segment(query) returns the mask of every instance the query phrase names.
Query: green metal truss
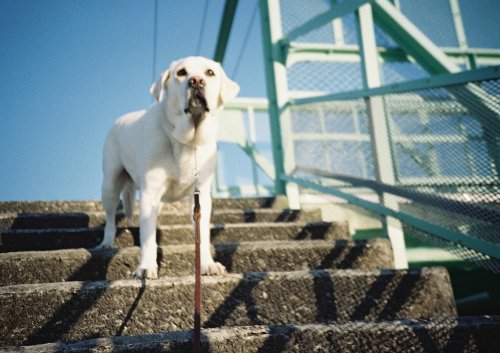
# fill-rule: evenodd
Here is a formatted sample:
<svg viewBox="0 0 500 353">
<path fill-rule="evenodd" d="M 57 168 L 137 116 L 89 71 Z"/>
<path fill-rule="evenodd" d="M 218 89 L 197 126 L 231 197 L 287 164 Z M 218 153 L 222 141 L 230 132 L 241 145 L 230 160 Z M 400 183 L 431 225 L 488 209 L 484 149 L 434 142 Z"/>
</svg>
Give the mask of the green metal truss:
<svg viewBox="0 0 500 353">
<path fill-rule="evenodd" d="M 441 48 L 436 45 L 400 11 L 397 0 L 354 0 L 339 2 L 332 0 L 328 10 L 315 16 L 283 34 L 280 12 L 281 0 L 259 0 L 270 124 L 274 162 L 275 189 L 277 194 L 286 194 L 294 207 L 298 207 L 298 185 L 334 195 L 379 214 L 396 219 L 435 236 L 475 250 L 494 258 L 500 259 L 499 245 L 469 237 L 457 231 L 421 219 L 400 211 L 392 193 L 382 190 L 380 203 L 369 202 L 354 195 L 293 176 L 295 167 L 293 137 L 290 125 L 290 112 L 292 108 L 308 104 L 362 99 L 368 108 L 370 125 L 370 139 L 374 153 L 377 182 L 390 188 L 394 185 L 396 173 L 383 100 L 384 95 L 443 87 L 464 107 L 477 116 L 485 131 L 500 131 L 500 116 L 499 109 L 494 100 L 484 99 L 489 93 L 479 86 L 468 82 L 500 78 L 500 49 L 469 48 L 461 16 L 458 0 L 449 0 L 458 48 Z M 287 79 L 287 71 L 295 62 L 309 61 L 356 62 L 361 63 L 363 83 L 363 89 L 332 94 L 306 95 L 299 97 L 290 94 Z M 381 62 L 415 62 L 430 74 L 428 78 L 386 85 L 382 83 L 380 68 Z M 227 0 L 215 55 L 215 60 L 222 61 L 234 16 L 237 0 Z M 329 23 L 335 28 L 336 44 L 322 44 L 297 42 L 298 38 Z M 340 19 L 351 13 L 355 14 L 359 45 L 346 45 L 342 39 Z M 489 133 L 485 138 L 496 175 L 500 175 L 500 137 Z M 383 30 L 399 47 L 395 48 L 377 47 L 375 39 L 375 25 Z M 392 235 L 387 231 L 396 252 L 404 252 L 404 241 L 401 234 Z M 257 157 L 250 145 L 241 145 L 242 149 L 255 161 Z M 402 257 L 396 261 L 398 267 L 405 267 L 406 258 Z M 411 151 L 413 145 L 409 144 L 404 147 Z M 467 68 L 464 72 L 459 65 L 463 65 Z M 258 164 L 263 165 L 261 155 Z M 490 66 L 477 69 L 484 64 Z"/>
</svg>

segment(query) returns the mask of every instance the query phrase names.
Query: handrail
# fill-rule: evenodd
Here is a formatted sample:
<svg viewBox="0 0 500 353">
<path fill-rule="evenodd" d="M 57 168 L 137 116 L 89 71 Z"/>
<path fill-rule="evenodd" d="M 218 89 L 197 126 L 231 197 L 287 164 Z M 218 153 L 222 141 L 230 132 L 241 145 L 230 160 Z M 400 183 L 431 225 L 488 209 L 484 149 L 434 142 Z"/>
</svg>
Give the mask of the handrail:
<svg viewBox="0 0 500 353">
<path fill-rule="evenodd" d="M 497 244 L 473 237 L 467 236 L 459 232 L 427 221 L 403 212 L 394 210 L 381 204 L 365 200 L 345 192 L 300 178 L 292 176 L 282 175 L 280 179 L 308 188 L 339 197 L 355 205 L 369 210 L 378 214 L 395 218 L 407 224 L 434 236 L 473 250 L 496 259 L 500 259 L 500 244 Z"/>
<path fill-rule="evenodd" d="M 355 186 L 367 187 L 377 192 L 386 192 L 394 195 L 399 196 L 415 201 L 432 206 L 437 206 L 441 208 L 463 214 L 467 216 L 496 224 L 500 226 L 500 212 L 491 209 L 486 209 L 477 205 L 457 200 L 450 199 L 421 192 L 404 189 L 400 187 L 386 184 L 373 180 L 369 180 L 330 172 L 314 168 L 299 166 L 294 169 L 298 172 L 303 172 L 317 176 L 329 178 L 347 182 Z"/>
<path fill-rule="evenodd" d="M 441 74 L 422 79 L 418 79 L 409 81 L 372 88 L 317 96 L 295 99 L 291 99 L 289 103 L 292 105 L 302 105 L 306 104 L 342 100 L 351 100 L 373 96 L 388 94 L 402 93 L 410 91 L 450 86 L 464 84 L 474 81 L 479 81 L 483 80 L 496 79 L 500 78 L 500 65 L 451 74 Z"/>
</svg>

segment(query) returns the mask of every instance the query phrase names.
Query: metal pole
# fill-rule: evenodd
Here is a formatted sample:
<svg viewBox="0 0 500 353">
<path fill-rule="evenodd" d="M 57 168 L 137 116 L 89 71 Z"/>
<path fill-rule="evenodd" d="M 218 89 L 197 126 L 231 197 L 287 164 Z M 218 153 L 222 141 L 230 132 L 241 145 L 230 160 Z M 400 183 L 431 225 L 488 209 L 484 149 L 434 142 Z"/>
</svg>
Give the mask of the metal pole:
<svg viewBox="0 0 500 353">
<path fill-rule="evenodd" d="M 213 60 L 222 63 L 224 59 L 226 48 L 228 43 L 231 30 L 238 2 L 238 0 L 226 0 L 224 11 L 222 19 L 219 30 L 217 45 L 214 53 Z"/>
<path fill-rule="evenodd" d="M 390 138 L 383 99 L 381 96 L 365 98 L 370 126 L 370 137 L 372 142 L 372 146 L 376 177 L 379 182 L 391 185 L 395 184 L 395 173 Z M 369 88 L 381 86 L 381 77 L 378 59 L 379 59 L 376 45 L 372 12 L 370 4 L 365 4 L 356 11 L 356 19 L 358 27 L 358 35 L 361 54 L 364 89 Z M 382 219 L 383 225 L 393 247 L 395 268 L 407 268 L 408 264 L 406 254 L 405 242 L 401 224 L 397 219 L 389 221 L 385 215 Z M 399 207 L 396 198 L 392 195 L 385 193 L 380 194 L 381 203 L 387 207 L 398 211 Z"/>
<path fill-rule="evenodd" d="M 287 104 L 289 100 L 288 94 L 287 71 L 284 56 L 284 51 L 281 44 L 283 37 L 281 27 L 280 4 L 278 0 L 260 0 L 261 22 L 262 28 L 267 89 L 269 100 L 269 116 L 275 168 L 275 184 L 276 194 L 287 194 L 290 209 L 300 209 L 299 194 L 297 185 L 291 184 L 286 184 L 281 177 L 292 172 L 294 167 L 293 144 L 293 139 L 291 138 L 290 113 Z"/>
</svg>

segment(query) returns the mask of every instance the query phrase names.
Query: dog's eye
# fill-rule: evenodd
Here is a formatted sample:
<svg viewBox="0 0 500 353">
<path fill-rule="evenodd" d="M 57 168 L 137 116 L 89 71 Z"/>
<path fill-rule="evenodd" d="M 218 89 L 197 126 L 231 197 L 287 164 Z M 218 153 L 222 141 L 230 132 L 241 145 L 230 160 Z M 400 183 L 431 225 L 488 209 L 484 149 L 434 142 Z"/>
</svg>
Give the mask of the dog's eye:
<svg viewBox="0 0 500 353">
<path fill-rule="evenodd" d="M 210 77 L 216 76 L 215 75 L 215 74 L 213 70 L 209 69 L 206 71 L 206 75 Z"/>
<path fill-rule="evenodd" d="M 187 71 L 185 69 L 181 69 L 177 72 L 177 76 L 185 76 L 187 75 Z"/>
</svg>

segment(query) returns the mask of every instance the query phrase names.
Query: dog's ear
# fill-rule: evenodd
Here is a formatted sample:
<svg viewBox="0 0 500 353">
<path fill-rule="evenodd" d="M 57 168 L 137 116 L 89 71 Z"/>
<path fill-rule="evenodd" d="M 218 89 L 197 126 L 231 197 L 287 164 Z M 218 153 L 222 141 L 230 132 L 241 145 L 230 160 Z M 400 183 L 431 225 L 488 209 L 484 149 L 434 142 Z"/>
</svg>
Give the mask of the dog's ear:
<svg viewBox="0 0 500 353">
<path fill-rule="evenodd" d="M 162 98 L 164 89 L 166 88 L 167 81 L 170 75 L 170 70 L 167 70 L 162 74 L 160 78 L 151 85 L 150 90 L 151 95 L 158 101 Z"/>
<path fill-rule="evenodd" d="M 240 89 L 240 87 L 237 83 L 233 81 L 226 75 L 224 71 L 221 66 L 221 84 L 219 96 L 219 104 L 221 105 L 235 97 L 238 93 Z"/>
</svg>

